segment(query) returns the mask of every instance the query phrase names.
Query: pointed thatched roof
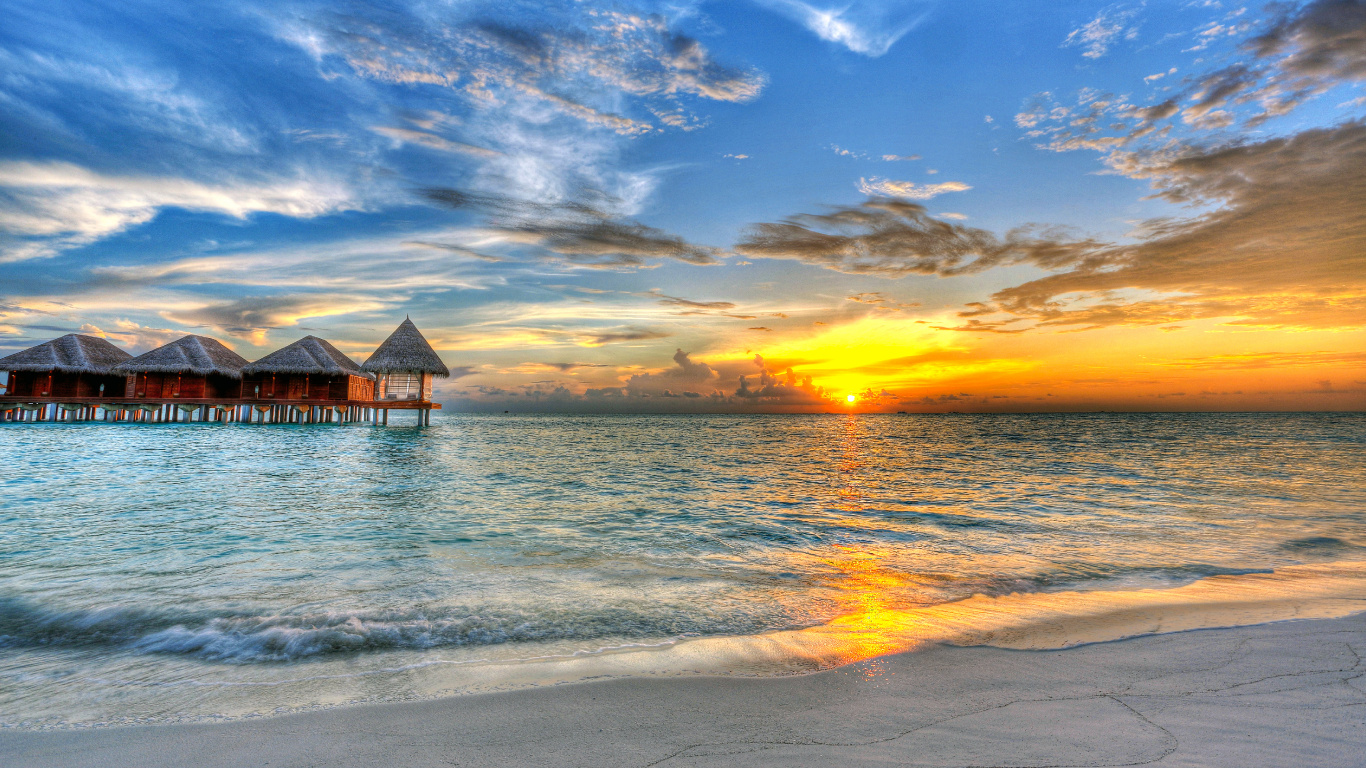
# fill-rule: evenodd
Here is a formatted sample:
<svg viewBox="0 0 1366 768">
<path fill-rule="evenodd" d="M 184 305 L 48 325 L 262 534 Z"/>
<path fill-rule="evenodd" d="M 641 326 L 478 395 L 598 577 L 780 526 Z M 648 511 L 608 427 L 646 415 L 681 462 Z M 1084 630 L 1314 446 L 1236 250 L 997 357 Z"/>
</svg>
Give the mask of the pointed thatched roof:
<svg viewBox="0 0 1366 768">
<path fill-rule="evenodd" d="M 0 359 L 0 370 L 9 371 L 41 372 L 54 371 L 62 373 L 108 374 L 113 366 L 130 359 L 131 355 L 103 338 L 76 334 L 69 334 Z"/>
<path fill-rule="evenodd" d="M 362 366 L 362 370 L 377 374 L 388 374 L 404 372 L 432 374 L 447 377 L 450 371 L 410 319 L 406 318 L 403 322 L 370 356 Z"/>
<path fill-rule="evenodd" d="M 196 335 L 189 335 L 150 351 L 117 366 L 115 372 L 120 374 L 153 373 L 187 373 L 197 375 L 217 374 L 237 379 L 241 379 L 241 369 L 248 361 L 215 339 Z"/>
<path fill-rule="evenodd" d="M 325 340 L 310 335 L 243 367 L 243 373 L 250 374 L 266 373 L 283 374 L 314 374 L 337 375 L 346 374 L 374 378 L 361 370 L 360 366 Z"/>
</svg>

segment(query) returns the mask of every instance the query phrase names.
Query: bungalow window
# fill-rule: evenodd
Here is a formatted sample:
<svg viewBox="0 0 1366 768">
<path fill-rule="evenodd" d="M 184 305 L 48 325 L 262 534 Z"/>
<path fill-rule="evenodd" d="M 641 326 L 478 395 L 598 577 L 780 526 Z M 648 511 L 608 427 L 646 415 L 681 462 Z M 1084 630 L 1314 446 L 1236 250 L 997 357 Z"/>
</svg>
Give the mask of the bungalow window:
<svg viewBox="0 0 1366 768">
<path fill-rule="evenodd" d="M 386 389 L 386 399 L 407 400 L 421 399 L 421 376 L 410 373 L 398 373 L 387 376 Z"/>
</svg>

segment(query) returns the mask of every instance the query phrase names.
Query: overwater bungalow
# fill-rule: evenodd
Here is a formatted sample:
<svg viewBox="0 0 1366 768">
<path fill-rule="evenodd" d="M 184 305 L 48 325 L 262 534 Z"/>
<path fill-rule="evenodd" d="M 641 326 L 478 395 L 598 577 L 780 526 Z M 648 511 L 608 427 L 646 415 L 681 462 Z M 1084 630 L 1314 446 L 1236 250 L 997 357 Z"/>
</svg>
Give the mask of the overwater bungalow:
<svg viewBox="0 0 1366 768">
<path fill-rule="evenodd" d="M 128 376 L 125 398 L 148 399 L 172 398 L 189 399 L 235 399 L 241 396 L 242 367 L 249 362 L 215 339 L 196 335 L 188 335 L 115 366 L 115 372 Z"/>
<path fill-rule="evenodd" d="M 243 367 L 243 382 L 242 397 L 249 400 L 334 401 L 369 401 L 374 399 L 374 376 L 361 370 L 360 366 L 325 340 L 310 335 Z"/>
<path fill-rule="evenodd" d="M 361 367 L 363 371 L 377 375 L 375 400 L 431 401 L 433 376 L 448 377 L 450 371 L 410 319 L 406 318 L 397 328 L 369 357 Z"/>
<path fill-rule="evenodd" d="M 69 334 L 0 359 L 0 371 L 8 372 L 8 380 L 4 395 L 8 397 L 20 397 L 37 401 L 77 398 L 106 398 L 123 397 L 125 390 L 125 378 L 111 369 L 133 357 L 103 338 L 77 334 Z"/>
</svg>

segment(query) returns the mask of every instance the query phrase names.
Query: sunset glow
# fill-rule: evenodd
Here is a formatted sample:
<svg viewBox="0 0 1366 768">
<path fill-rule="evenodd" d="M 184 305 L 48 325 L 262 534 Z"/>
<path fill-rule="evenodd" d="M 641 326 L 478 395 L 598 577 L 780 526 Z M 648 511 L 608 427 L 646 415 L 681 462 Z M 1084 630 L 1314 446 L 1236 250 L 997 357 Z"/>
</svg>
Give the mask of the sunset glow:
<svg viewBox="0 0 1366 768">
<path fill-rule="evenodd" d="M 803 15 L 775 2 L 624 6 L 593 1 L 540 7 L 413 5 L 382 13 L 362 4 L 344 25 L 325 4 L 214 10 L 196 32 L 144 35 L 143 29 L 180 28 L 173 11 L 112 11 L 95 22 L 75 13 L 33 9 L 12 18 L 0 48 L 15 64 L 3 85 L 7 143 L 0 168 L 0 355 L 73 331 L 103 337 L 136 354 L 191 332 L 210 335 L 252 360 L 314 332 L 353 356 L 364 355 L 410 314 L 454 371 L 435 391 L 451 410 L 823 412 L 840 403 L 863 411 L 1348 410 L 1366 407 L 1366 226 L 1366 103 L 1351 28 L 1334 37 L 1324 31 L 1358 23 L 1322 1 L 1271 14 L 1208 3 L 1111 8 L 1079 1 L 1004 12 L 994 3 L 857 5 Z"/>
</svg>

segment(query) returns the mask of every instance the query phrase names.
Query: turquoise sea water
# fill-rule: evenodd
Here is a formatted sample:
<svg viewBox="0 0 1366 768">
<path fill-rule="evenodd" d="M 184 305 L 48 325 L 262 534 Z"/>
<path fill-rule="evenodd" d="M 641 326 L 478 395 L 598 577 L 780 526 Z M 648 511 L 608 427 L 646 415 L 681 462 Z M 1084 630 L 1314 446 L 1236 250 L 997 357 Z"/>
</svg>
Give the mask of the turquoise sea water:
<svg viewBox="0 0 1366 768">
<path fill-rule="evenodd" d="M 51 726 L 247 715 L 357 700 L 399 698 L 461 687 L 424 682 L 425 671 L 638 650 L 648 671 L 649 650 L 695 636 L 745 635 L 821 624 L 871 602 L 892 609 L 937 604 L 981 593 L 1174 585 L 1205 576 L 1366 557 L 1366 414 L 1235 415 L 488 416 L 435 414 L 430 427 L 5 424 L 0 434 L 0 725 Z M 496 689 L 500 672 L 491 671 L 468 689 Z"/>
</svg>

